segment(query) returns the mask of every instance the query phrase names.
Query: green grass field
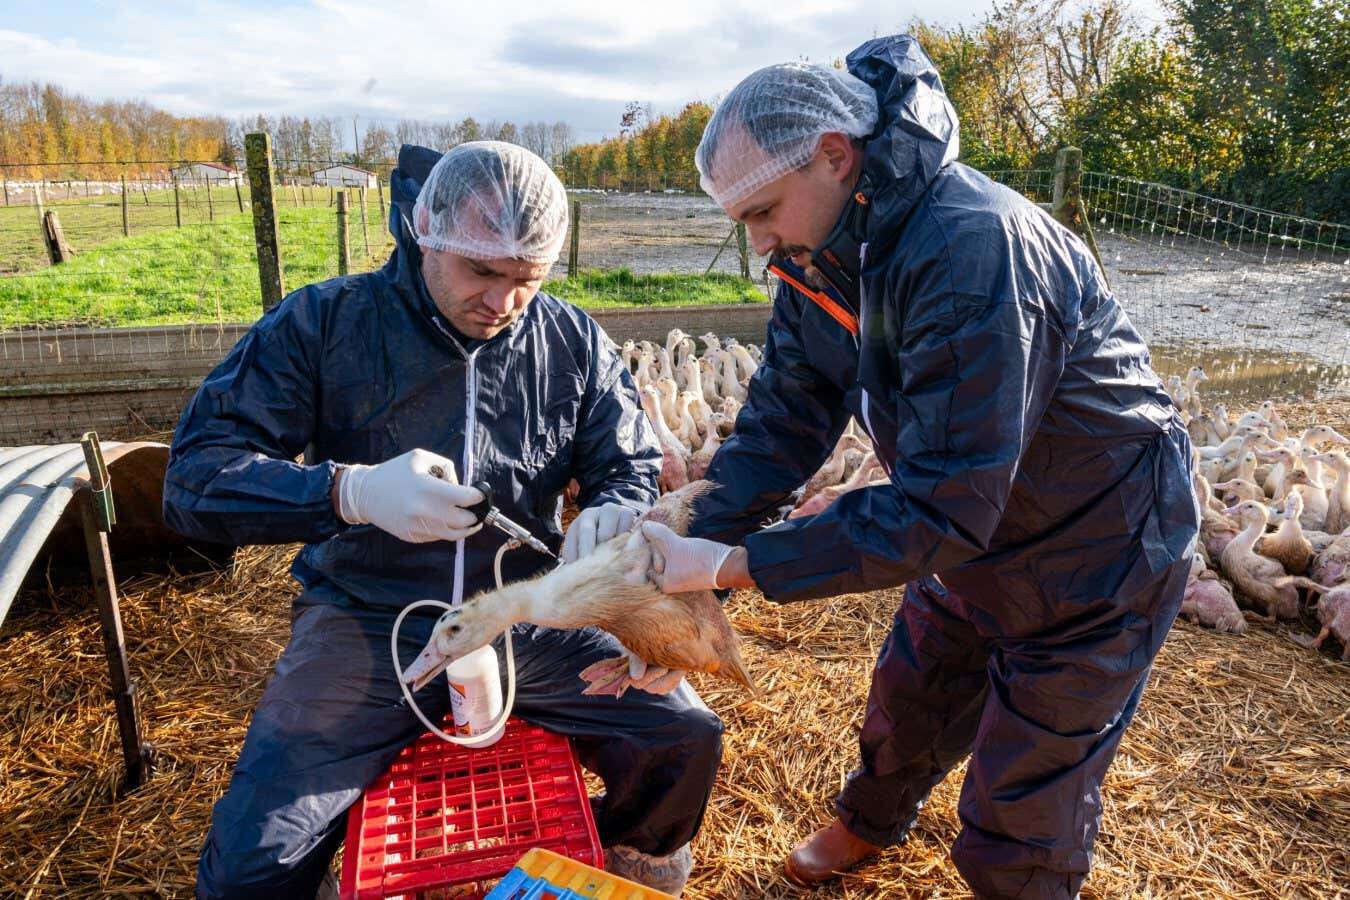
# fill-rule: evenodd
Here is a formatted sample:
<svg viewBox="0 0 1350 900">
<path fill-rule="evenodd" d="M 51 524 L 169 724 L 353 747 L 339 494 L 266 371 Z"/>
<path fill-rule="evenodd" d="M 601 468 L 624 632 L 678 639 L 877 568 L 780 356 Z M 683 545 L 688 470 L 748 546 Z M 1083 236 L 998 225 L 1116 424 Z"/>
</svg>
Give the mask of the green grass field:
<svg viewBox="0 0 1350 900">
<path fill-rule="evenodd" d="M 36 210 L 31 206 L 21 209 L 26 228 L 12 207 L 0 220 L 0 329 L 75 324 L 126 326 L 199 322 L 252 321 L 262 312 L 251 216 L 239 213 L 233 188 L 216 188 L 213 223 L 197 215 L 206 203 L 194 199 L 192 222 L 185 215 L 182 229 L 174 226 L 171 192 L 167 223 L 132 220 L 132 236 L 122 238 L 120 199 L 96 198 L 56 206 L 76 256 L 70 263 L 48 266 L 36 224 Z M 581 270 L 577 278 L 551 280 L 544 289 L 580 306 L 593 308 L 656 305 L 690 305 L 764 301 L 764 293 L 752 282 L 732 275 L 634 274 L 625 269 L 605 271 Z M 278 194 L 278 225 L 285 287 L 290 290 L 338 275 L 336 214 L 317 191 L 310 191 L 315 205 L 291 206 L 288 188 Z M 380 220 L 378 206 L 371 197 L 367 208 L 370 251 L 368 255 L 358 209 L 350 214 L 348 230 L 353 273 L 382 265 L 393 245 Z M 152 205 L 141 209 L 142 216 L 164 215 L 152 192 Z"/>
</svg>

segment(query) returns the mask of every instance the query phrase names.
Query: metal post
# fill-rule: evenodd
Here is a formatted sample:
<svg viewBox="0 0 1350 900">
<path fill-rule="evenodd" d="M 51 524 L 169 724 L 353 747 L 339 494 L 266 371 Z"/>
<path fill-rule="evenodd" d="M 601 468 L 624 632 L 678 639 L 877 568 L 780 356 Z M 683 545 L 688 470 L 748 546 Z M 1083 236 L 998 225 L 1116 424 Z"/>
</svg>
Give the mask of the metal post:
<svg viewBox="0 0 1350 900">
<path fill-rule="evenodd" d="M 347 228 L 347 194 L 345 190 L 337 193 L 336 199 L 337 207 L 338 272 L 339 275 L 348 275 L 350 267 Z"/>
<path fill-rule="evenodd" d="M 8 190 L 8 186 L 7 173 L 3 176 L 0 176 L 0 180 L 3 190 L 5 206 L 9 206 L 10 202 Z"/>
<path fill-rule="evenodd" d="M 129 236 L 129 218 L 126 177 L 123 173 L 121 176 L 121 201 L 122 227 L 124 236 Z"/>
<path fill-rule="evenodd" d="M 371 253 L 366 209 L 367 191 L 367 187 L 363 186 L 360 189 L 360 213 L 364 244 L 366 258 L 369 259 Z"/>
<path fill-rule="evenodd" d="M 180 185 L 179 181 L 176 175 L 173 178 L 173 185 L 175 213 L 176 227 L 181 229 L 182 225 L 181 218 L 181 208 Z"/>
<path fill-rule="evenodd" d="M 573 200 L 571 206 L 570 240 L 568 262 L 568 278 L 576 277 L 578 273 L 579 257 L 579 239 L 581 212 L 581 205 L 579 200 Z"/>
<path fill-rule="evenodd" d="M 116 519 L 110 482 L 96 433 L 90 432 L 83 435 L 82 444 L 89 474 L 89 484 L 81 493 L 80 509 L 92 581 L 98 601 L 101 627 L 126 770 L 126 786 L 133 789 L 148 780 L 153 772 L 155 748 L 143 741 L 139 721 L 136 686 L 130 677 L 115 580 L 107 536 Z"/>
<path fill-rule="evenodd" d="M 242 193 L 241 180 L 236 176 L 234 179 L 234 185 L 236 189 L 236 195 L 239 212 L 242 214 L 244 211 L 244 206 L 242 198 Z"/>
<path fill-rule="evenodd" d="M 212 179 L 208 177 L 205 181 L 207 196 L 209 221 L 214 223 L 214 211 L 212 189 Z"/>
<path fill-rule="evenodd" d="M 270 136 L 264 132 L 249 133 L 245 138 L 250 187 L 252 216 L 254 224 L 263 308 L 268 309 L 280 302 L 284 292 L 284 287 L 273 193 L 274 173 Z"/>
<path fill-rule="evenodd" d="M 387 227 L 387 217 L 382 184 L 377 175 L 377 191 L 379 204 L 381 227 Z"/>
</svg>

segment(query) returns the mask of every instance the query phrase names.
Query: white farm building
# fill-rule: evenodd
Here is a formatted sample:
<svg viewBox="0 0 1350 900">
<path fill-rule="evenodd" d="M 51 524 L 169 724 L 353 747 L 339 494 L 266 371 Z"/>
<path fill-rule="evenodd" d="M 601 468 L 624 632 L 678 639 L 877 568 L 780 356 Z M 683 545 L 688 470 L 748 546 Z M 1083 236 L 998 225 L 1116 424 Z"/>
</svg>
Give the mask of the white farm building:
<svg viewBox="0 0 1350 900">
<path fill-rule="evenodd" d="M 173 178 L 184 185 L 203 184 L 220 185 L 218 184 L 238 184 L 242 182 L 242 175 L 237 170 L 219 163 L 209 162 L 195 162 L 176 167 L 172 171 Z"/>
<path fill-rule="evenodd" d="M 346 164 L 337 164 L 312 172 L 313 185 L 341 187 L 364 187 L 372 189 L 377 188 L 377 174 Z"/>
</svg>

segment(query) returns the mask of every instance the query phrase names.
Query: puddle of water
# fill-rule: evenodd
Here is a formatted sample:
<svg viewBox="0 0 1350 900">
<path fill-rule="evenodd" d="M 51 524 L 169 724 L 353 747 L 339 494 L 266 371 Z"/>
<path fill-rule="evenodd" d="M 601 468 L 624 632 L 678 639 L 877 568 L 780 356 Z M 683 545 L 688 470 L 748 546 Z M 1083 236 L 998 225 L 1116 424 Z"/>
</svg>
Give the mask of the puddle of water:
<svg viewBox="0 0 1350 900">
<path fill-rule="evenodd" d="M 1185 376 L 1192 366 L 1201 365 L 1209 379 L 1201 387 L 1202 397 L 1259 402 L 1268 399 L 1324 399 L 1350 397 L 1350 364 L 1327 363 L 1309 355 L 1242 352 L 1194 344 L 1171 345 L 1163 344 L 1150 346 L 1154 370 L 1165 379 L 1172 375 Z"/>
</svg>

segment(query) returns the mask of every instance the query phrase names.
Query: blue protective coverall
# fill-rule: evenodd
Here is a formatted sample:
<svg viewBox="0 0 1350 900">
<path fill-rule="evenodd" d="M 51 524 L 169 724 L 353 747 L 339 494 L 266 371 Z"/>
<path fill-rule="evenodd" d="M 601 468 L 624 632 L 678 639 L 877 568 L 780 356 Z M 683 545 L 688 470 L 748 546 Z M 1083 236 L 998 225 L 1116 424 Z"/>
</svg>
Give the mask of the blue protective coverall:
<svg viewBox="0 0 1350 900">
<path fill-rule="evenodd" d="M 1199 522 L 1190 488 L 1188 435 L 1150 366 L 1148 353 L 1083 243 L 1028 200 L 956 161 L 959 125 L 931 62 L 909 36 L 870 40 L 848 56 L 849 70 L 877 90 L 881 120 L 865 146 L 864 170 L 872 190 L 862 254 L 860 310 L 834 291 L 817 291 L 788 263 L 774 305 L 765 352 L 732 435 L 706 476 L 721 486 L 701 503 L 693 534 L 746 546 L 752 579 L 774 601 L 798 601 L 909 584 L 875 668 L 861 739 L 861 762 L 837 800 L 837 811 L 851 832 L 880 846 L 901 843 L 929 792 L 962 758 L 971 757 L 959 804 L 962 830 L 951 852 L 961 873 L 980 896 L 1072 897 L 1086 874 L 1101 812 L 1100 783 L 1141 695 L 1150 666 L 1178 610 Z M 754 531 L 823 462 L 852 415 L 864 424 L 890 474 L 889 483 L 847 493 L 821 514 Z"/>
<path fill-rule="evenodd" d="M 304 542 L 291 570 L 303 588 L 292 611 L 292 634 L 253 717 L 230 786 L 216 805 L 199 864 L 199 897 L 312 896 L 343 836 L 346 809 L 423 728 L 403 702 L 388 654 L 392 622 L 402 606 L 424 597 L 450 601 L 492 586 L 492 557 L 504 538 L 489 528 L 461 542 L 405 543 L 371 525 L 349 527 L 336 516 L 330 498 L 336 464 L 382 462 L 417 447 L 455 460 L 462 482 L 487 480 L 503 512 L 558 549 L 563 490 L 576 477 L 581 507 L 608 502 L 643 506 L 655 500 L 661 455 L 630 378 L 601 329 L 584 313 L 541 291 L 514 325 L 489 341 L 466 342 L 440 320 L 420 274 L 420 253 L 406 224 L 420 186 L 440 154 L 405 146 L 392 179 L 391 229 L 399 240 L 384 269 L 304 287 L 269 311 L 206 379 L 178 424 L 166 477 L 163 507 L 168 524 L 192 538 L 235 544 Z M 518 669 L 516 715 L 572 737 L 582 763 L 602 777 L 607 791 L 596 803 L 601 842 L 664 856 L 690 841 L 700 824 L 721 753 L 721 724 L 686 684 L 665 697 L 631 690 L 621 699 L 582 696 L 581 669 L 622 652 L 614 638 L 594 629 L 566 631 L 520 626 L 513 635 Z M 400 635 L 405 666 L 425 644 L 436 615 L 407 618 Z M 527 549 L 507 553 L 503 568 L 506 581 L 539 573 L 552 561 Z M 448 710 L 448 685 L 439 678 L 416 696 L 433 722 Z"/>
</svg>

